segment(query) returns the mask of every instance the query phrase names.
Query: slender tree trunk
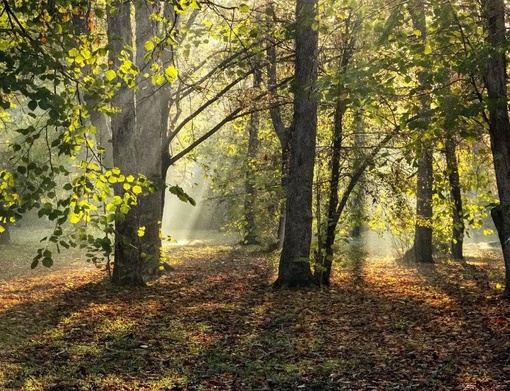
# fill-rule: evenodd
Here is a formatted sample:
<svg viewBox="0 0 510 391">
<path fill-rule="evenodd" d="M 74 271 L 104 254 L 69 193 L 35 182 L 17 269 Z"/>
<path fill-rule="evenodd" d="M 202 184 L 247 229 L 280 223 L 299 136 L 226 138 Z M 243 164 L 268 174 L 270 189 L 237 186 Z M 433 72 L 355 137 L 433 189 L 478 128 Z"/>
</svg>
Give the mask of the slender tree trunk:
<svg viewBox="0 0 510 391">
<path fill-rule="evenodd" d="M 283 121 L 281 111 L 278 105 L 277 82 L 277 57 L 275 44 L 272 39 L 268 36 L 268 43 L 266 52 L 268 61 L 267 60 L 268 91 L 272 104 L 272 106 L 269 111 L 273 127 L 280 143 L 281 151 L 281 188 L 284 195 L 280 201 L 280 211 L 277 232 L 277 249 L 282 250 L 285 236 L 286 212 L 286 205 L 285 196 L 287 184 L 289 161 L 289 147 L 290 135 L 292 126 L 286 127 Z M 269 15 L 274 15 L 274 12 L 271 12 L 272 5 L 270 3 L 267 14 L 269 20 Z M 274 23 L 270 21 L 267 24 Z"/>
<path fill-rule="evenodd" d="M 336 237 L 336 230 L 340 215 L 342 211 L 338 209 L 339 198 L 338 195 L 339 190 L 340 168 L 341 151 L 343 132 L 343 119 L 346 109 L 345 104 L 338 100 L 335 110 L 333 129 L 332 148 L 329 195 L 325 237 L 318 239 L 325 242 L 319 247 L 323 248 L 324 254 L 318 254 L 322 259 L 320 262 L 323 270 L 318 273 L 321 285 L 329 285 L 332 268 L 332 264 L 334 253 L 333 248 Z"/>
<path fill-rule="evenodd" d="M 258 112 L 256 112 L 251 114 L 248 123 L 248 133 L 249 133 L 247 162 L 245 184 L 244 215 L 245 219 L 244 244 L 259 244 L 259 242 L 256 228 L 255 213 L 256 187 L 255 186 L 256 162 L 259 146 L 258 133 L 258 129 L 260 125 L 260 117 Z M 256 89 L 260 89 L 261 83 L 261 74 L 260 69 L 256 69 L 254 73 L 253 87 Z"/>
<path fill-rule="evenodd" d="M 313 90 L 317 77 L 318 32 L 313 26 L 317 13 L 318 0 L 297 0 L 296 7 L 296 59 L 294 93 L 294 115 L 293 120 L 294 128 L 291 135 L 289 177 L 287 188 L 287 201 L 285 235 L 279 266 L 279 275 L 273 286 L 278 287 L 308 286 L 315 283 L 309 263 L 312 231 L 312 193 L 317 125 L 317 101 Z"/>
<path fill-rule="evenodd" d="M 452 229 L 451 251 L 453 259 L 464 260 L 463 253 L 464 224 L 463 215 L 463 208 L 460 185 L 460 181 L 456 151 L 455 139 L 451 135 L 447 135 L 445 143 L 445 155 L 446 159 L 452 204 L 452 218 L 453 216 Z"/>
<path fill-rule="evenodd" d="M 360 179 L 355 189 L 353 190 L 354 196 L 349 208 L 354 219 L 354 223 L 350 234 L 352 238 L 360 238 L 362 232 L 364 212 L 365 202 L 365 198 L 364 183 L 365 179 L 363 175 Z M 365 146 L 364 123 L 363 113 L 360 114 L 358 129 L 358 134 L 355 135 L 354 142 L 355 150 L 358 151 L 358 156 L 362 155 L 361 152 Z M 355 165 L 358 166 L 361 162 L 357 156 Z"/>
<path fill-rule="evenodd" d="M 489 131 L 500 204 L 498 213 L 500 222 L 496 225 L 501 243 L 505 265 L 505 283 L 504 297 L 510 299 L 510 120 L 508 112 L 506 54 L 504 49 L 506 44 L 505 33 L 505 0 L 481 0 L 483 9 L 487 33 L 487 40 L 491 47 L 491 51 L 486 64 L 485 84 L 488 91 Z"/>
</svg>

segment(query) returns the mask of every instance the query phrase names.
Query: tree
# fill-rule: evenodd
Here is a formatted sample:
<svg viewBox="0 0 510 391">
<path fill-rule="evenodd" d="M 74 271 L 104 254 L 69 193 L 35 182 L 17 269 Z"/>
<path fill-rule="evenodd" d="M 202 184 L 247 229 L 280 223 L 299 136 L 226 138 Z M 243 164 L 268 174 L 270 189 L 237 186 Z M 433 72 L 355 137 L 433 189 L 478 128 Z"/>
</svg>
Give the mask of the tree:
<svg viewBox="0 0 510 391">
<path fill-rule="evenodd" d="M 416 199 L 416 220 L 413 247 L 407 252 L 407 258 L 420 262 L 433 263 L 432 252 L 432 197 L 433 191 L 432 187 L 433 173 L 433 153 L 431 141 L 425 135 L 418 144 L 417 159 L 418 163 Z M 424 50 L 427 42 L 427 32 L 425 12 L 425 6 L 423 2 L 419 1 L 413 1 L 409 5 L 413 26 L 416 30 L 420 31 L 420 37 Z M 421 101 L 421 111 L 423 116 L 429 110 L 427 78 L 427 70 L 423 69 L 419 71 L 418 77 L 422 94 Z M 422 130 L 425 134 L 426 129 Z"/>
<path fill-rule="evenodd" d="M 296 53 L 294 86 L 293 84 L 294 103 L 293 128 L 291 132 L 289 174 L 286 192 L 287 205 L 286 210 L 285 237 L 279 264 L 278 278 L 274 283 L 275 287 L 309 286 L 315 283 L 310 267 L 310 251 L 312 232 L 312 193 L 317 124 L 317 99 L 314 88 L 317 77 L 318 31 L 316 24 L 317 6 L 317 0 L 297 0 L 296 5 L 295 43 Z"/>
<path fill-rule="evenodd" d="M 507 80 L 506 51 L 505 4 L 504 0 L 483 0 L 481 3 L 489 47 L 489 51 L 485 66 L 484 81 L 487 89 L 489 118 L 488 118 L 490 139 L 499 197 L 499 205 L 492 215 L 496 216 L 495 220 L 502 248 L 505 265 L 505 289 L 503 294 L 505 298 L 510 299 L 510 171 L 510 119 L 508 113 Z"/>
</svg>

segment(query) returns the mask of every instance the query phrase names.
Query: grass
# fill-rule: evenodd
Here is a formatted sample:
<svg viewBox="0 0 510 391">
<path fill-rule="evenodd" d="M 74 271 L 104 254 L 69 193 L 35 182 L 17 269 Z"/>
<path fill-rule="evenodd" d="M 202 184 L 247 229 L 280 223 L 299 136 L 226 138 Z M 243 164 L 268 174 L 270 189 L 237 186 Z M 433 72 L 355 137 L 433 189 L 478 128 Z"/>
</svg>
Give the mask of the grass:
<svg viewBox="0 0 510 391">
<path fill-rule="evenodd" d="M 274 277 L 274 256 L 236 247 L 173 248 L 167 255 L 175 271 L 154 282 L 146 289 L 126 290 L 110 286 L 100 271 L 89 267 L 65 267 L 49 272 L 42 270 L 21 275 L 18 269 L 0 284 L 0 390 L 7 390 L 246 390 L 510 390 L 510 305 L 500 299 L 502 279 L 502 261 L 497 255 L 477 254 L 464 264 L 440 259 L 435 265 L 413 266 L 399 265 L 391 259 L 355 259 L 350 255 L 336 266 L 337 271 L 331 288 L 296 291 L 272 291 L 270 284 Z M 17 249 L 16 256 L 23 257 L 22 249 Z"/>
</svg>

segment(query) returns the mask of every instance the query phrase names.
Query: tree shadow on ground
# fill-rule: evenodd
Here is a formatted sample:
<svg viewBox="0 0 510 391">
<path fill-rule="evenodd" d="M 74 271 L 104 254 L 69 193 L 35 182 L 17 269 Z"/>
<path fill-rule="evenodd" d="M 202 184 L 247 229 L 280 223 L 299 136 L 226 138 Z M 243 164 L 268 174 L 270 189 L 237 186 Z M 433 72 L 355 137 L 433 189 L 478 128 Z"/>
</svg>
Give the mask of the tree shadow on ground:
<svg viewBox="0 0 510 391">
<path fill-rule="evenodd" d="M 429 285 L 424 285 L 412 270 L 397 268 L 392 264 L 375 266 L 361 259 L 340 272 L 330 289 L 276 291 L 270 290 L 269 265 L 265 254 L 226 250 L 207 250 L 201 254 L 183 253 L 175 271 L 147 288 L 130 291 L 113 288 L 98 278 L 86 284 L 59 292 L 38 302 L 15 305 L 0 315 L 0 325 L 12 331 L 23 330 L 23 325 L 14 320 L 18 313 L 37 314 L 38 328 L 31 328 L 7 345 L 7 350 L 0 353 L 0 362 L 7 364 L 12 371 L 2 385 L 6 390 L 27 388 L 28 384 L 40 384 L 38 389 L 53 390 L 111 389 L 166 390 L 340 390 L 371 389 L 385 390 L 462 389 L 470 385 L 477 389 L 496 390 L 499 381 L 503 385 L 504 364 L 494 364 L 494 353 L 487 349 L 487 335 L 478 332 L 488 320 L 480 316 L 458 318 L 455 308 L 442 292 Z M 471 303 L 466 312 L 478 308 Z"/>
</svg>

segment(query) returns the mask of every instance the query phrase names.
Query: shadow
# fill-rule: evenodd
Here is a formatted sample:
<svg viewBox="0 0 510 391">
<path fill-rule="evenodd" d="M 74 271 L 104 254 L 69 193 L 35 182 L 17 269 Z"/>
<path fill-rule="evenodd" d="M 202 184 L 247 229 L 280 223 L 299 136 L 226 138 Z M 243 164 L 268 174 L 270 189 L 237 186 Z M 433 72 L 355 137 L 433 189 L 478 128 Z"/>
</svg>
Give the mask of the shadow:
<svg viewBox="0 0 510 391">
<path fill-rule="evenodd" d="M 470 301 L 459 307 L 463 290 L 451 290 L 452 299 L 442 293 L 441 280 L 429 280 L 410 268 L 400 268 L 391 263 L 375 265 L 358 253 L 335 278 L 330 289 L 274 291 L 269 287 L 273 278 L 266 254 L 229 248 L 176 249 L 169 256 L 175 271 L 144 289 L 127 290 L 115 288 L 98 278 L 77 287 L 55 289 L 51 296 L 39 301 L 14 305 L 0 314 L 0 331 L 16 334 L 5 338 L 0 356 L 0 369 L 3 365 L 7 375 L 0 376 L 0 389 L 21 390 L 35 383 L 43 390 L 213 390 L 403 390 L 444 389 L 493 389 L 506 381 L 501 347 L 493 346 L 497 326 L 478 304 Z"/>
</svg>

